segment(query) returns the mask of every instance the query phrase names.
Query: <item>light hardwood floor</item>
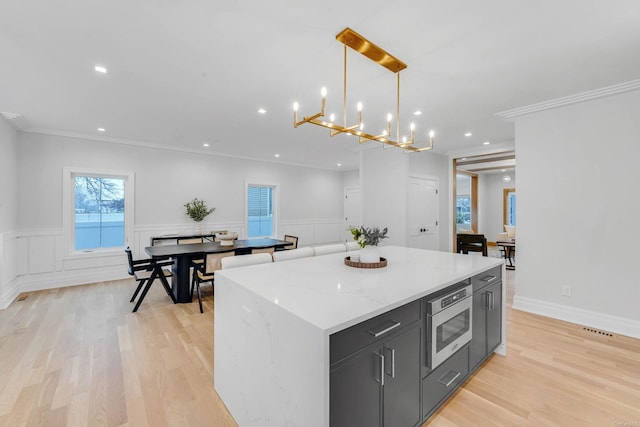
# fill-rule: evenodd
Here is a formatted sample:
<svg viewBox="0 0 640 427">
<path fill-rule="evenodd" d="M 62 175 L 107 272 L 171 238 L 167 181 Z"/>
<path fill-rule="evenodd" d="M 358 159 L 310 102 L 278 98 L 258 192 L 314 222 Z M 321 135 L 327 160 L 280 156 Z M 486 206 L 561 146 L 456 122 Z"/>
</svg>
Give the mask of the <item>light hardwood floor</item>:
<svg viewBox="0 0 640 427">
<path fill-rule="evenodd" d="M 0 315 L 0 426 L 78 426 L 93 425 L 116 426 L 236 426 L 213 388 L 213 298 L 209 287 L 203 287 L 205 313 L 200 315 L 197 303 L 173 305 L 159 285 L 155 285 L 136 314 L 132 314 L 129 298 L 134 288 L 133 279 L 24 294 Z M 608 337 L 584 331 L 579 326 L 517 311 L 508 308 L 508 355 L 492 357 L 425 425 L 434 426 L 615 426 L 640 427 L 640 341 L 620 336 Z M 515 272 L 507 272 L 509 307 L 512 302 Z"/>
</svg>

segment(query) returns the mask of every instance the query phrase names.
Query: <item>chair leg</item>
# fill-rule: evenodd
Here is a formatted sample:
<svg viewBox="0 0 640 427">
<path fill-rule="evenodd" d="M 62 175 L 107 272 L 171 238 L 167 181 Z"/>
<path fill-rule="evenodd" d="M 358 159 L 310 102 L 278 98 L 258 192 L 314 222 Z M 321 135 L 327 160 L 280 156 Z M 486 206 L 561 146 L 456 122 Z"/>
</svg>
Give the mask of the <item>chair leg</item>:
<svg viewBox="0 0 640 427">
<path fill-rule="evenodd" d="M 203 310 L 201 292 L 200 288 L 199 283 L 196 283 L 196 288 L 198 299 L 199 304 L 200 312 L 203 313 Z"/>
<path fill-rule="evenodd" d="M 139 281 L 138 285 L 133 294 L 130 300 L 130 302 L 133 302 L 141 289 L 143 286 L 146 280 L 142 279 L 144 280 Z"/>
<path fill-rule="evenodd" d="M 144 299 L 157 275 L 157 271 L 155 268 L 151 276 L 147 281 L 147 283 L 134 308 L 132 312 L 136 313 L 140 305 Z"/>
<path fill-rule="evenodd" d="M 163 273 L 161 267 L 157 267 L 157 269 L 154 273 L 157 277 L 158 275 L 160 279 L 166 292 L 170 297 L 174 304 L 178 303 L 177 302 L 177 301 L 166 278 Z M 160 270 L 158 274 L 157 270 Z"/>
</svg>

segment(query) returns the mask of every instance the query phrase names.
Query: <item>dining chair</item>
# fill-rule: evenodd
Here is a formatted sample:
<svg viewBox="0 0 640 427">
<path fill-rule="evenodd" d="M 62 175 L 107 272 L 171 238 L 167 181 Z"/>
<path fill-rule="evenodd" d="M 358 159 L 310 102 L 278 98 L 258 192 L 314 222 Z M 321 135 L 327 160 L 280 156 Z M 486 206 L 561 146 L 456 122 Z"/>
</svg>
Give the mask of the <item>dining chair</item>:
<svg viewBox="0 0 640 427">
<path fill-rule="evenodd" d="M 298 245 L 298 237 L 296 236 L 289 235 L 285 235 L 284 238 L 285 241 L 294 243 L 292 244 L 294 245 L 290 245 L 283 248 L 284 250 L 288 250 L 297 249 Z"/>
<path fill-rule="evenodd" d="M 267 248 L 252 248 L 251 250 L 251 254 L 266 253 L 272 255 L 274 252 L 274 247 L 271 247 Z"/>
<path fill-rule="evenodd" d="M 230 250 L 230 251 L 215 253 L 209 253 L 205 254 L 204 262 L 200 268 L 195 270 L 194 271 L 191 290 L 191 294 L 193 297 L 194 288 L 197 293 L 200 311 L 202 314 L 203 312 L 202 299 L 200 285 L 205 282 L 211 282 L 212 288 L 214 283 L 214 273 L 222 268 L 221 265 L 221 260 L 225 258 L 235 256 L 235 250 Z"/>
<path fill-rule="evenodd" d="M 457 233 L 457 252 L 460 253 L 467 254 L 470 252 L 482 252 L 482 256 L 488 256 L 487 240 L 483 234 L 477 234 Z"/>
<path fill-rule="evenodd" d="M 233 257 L 223 258 L 221 262 L 222 269 L 234 268 L 252 265 L 263 264 L 272 262 L 273 260 L 271 255 L 267 253 L 260 253 L 254 254 L 241 255 Z"/>
<path fill-rule="evenodd" d="M 273 257 L 273 261 L 276 262 L 284 261 L 288 260 L 314 256 L 314 251 L 310 246 L 301 248 L 285 251 L 274 252 Z"/>
<path fill-rule="evenodd" d="M 346 252 L 346 246 L 342 243 L 337 244 L 332 244 L 317 246 L 313 247 L 315 257 L 316 256 L 330 254 L 344 252 Z"/>
<path fill-rule="evenodd" d="M 146 296 L 155 279 L 159 278 L 165 290 L 175 305 L 176 301 L 175 298 L 167 280 L 167 278 L 172 276 L 171 271 L 164 268 L 163 267 L 173 264 L 171 261 L 159 262 L 153 259 L 147 259 L 133 260 L 131 249 L 128 246 L 125 250 L 128 261 L 128 274 L 134 277 L 138 284 L 129 302 L 133 302 L 143 286 L 145 286 L 132 312 L 137 312 L 140 305 Z"/>
<path fill-rule="evenodd" d="M 203 237 L 191 237 L 187 238 L 181 238 L 177 239 L 177 243 L 178 245 L 185 244 L 197 244 L 202 243 L 204 242 Z M 200 258 L 196 259 L 192 259 L 190 265 L 191 268 L 197 269 L 201 268 L 204 262 L 204 258 Z"/>
</svg>

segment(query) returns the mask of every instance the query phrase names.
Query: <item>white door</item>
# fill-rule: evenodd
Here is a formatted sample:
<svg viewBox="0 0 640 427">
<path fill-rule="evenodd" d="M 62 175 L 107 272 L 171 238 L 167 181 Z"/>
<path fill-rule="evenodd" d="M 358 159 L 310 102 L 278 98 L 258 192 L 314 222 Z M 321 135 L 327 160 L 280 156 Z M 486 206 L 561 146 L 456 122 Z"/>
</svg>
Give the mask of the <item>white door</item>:
<svg viewBox="0 0 640 427">
<path fill-rule="evenodd" d="M 439 210 L 438 197 L 438 182 L 437 178 L 425 178 L 409 177 L 409 184 L 407 214 L 408 235 L 407 240 L 407 246 L 417 248 L 438 250 L 439 223 L 438 214 Z"/>
<path fill-rule="evenodd" d="M 354 240 L 350 231 L 350 227 L 360 227 L 362 224 L 362 203 L 360 187 L 344 187 L 344 227 L 345 231 L 344 238 L 346 242 Z"/>
</svg>

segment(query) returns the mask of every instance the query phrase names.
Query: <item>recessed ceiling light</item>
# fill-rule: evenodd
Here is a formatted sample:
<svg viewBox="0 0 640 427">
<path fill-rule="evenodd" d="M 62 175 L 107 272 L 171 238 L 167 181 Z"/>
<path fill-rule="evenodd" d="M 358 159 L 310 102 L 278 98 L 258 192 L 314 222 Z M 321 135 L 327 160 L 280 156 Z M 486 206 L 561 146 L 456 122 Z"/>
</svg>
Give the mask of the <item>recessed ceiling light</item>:
<svg viewBox="0 0 640 427">
<path fill-rule="evenodd" d="M 483 141 L 483 145 L 488 145 L 491 143 L 489 141 L 485 141 L 484 143 Z"/>
<path fill-rule="evenodd" d="M 341 163 L 337 163 L 338 168 L 339 167 L 343 165 Z"/>
<path fill-rule="evenodd" d="M 101 127 L 100 127 L 96 129 L 100 132 L 106 132 L 106 129 Z"/>
<path fill-rule="evenodd" d="M 280 154 L 274 154 L 275 159 L 276 158 L 279 158 L 280 156 Z"/>
<path fill-rule="evenodd" d="M 95 71 L 101 73 L 106 74 L 108 71 L 106 67 L 99 65 L 95 65 L 94 68 Z"/>
<path fill-rule="evenodd" d="M 267 112 L 264 108 L 260 108 L 259 110 L 258 108 L 258 113 L 261 114 L 265 114 Z"/>
<path fill-rule="evenodd" d="M 208 147 L 211 145 L 208 143 L 203 143 L 203 147 L 207 148 Z"/>
<path fill-rule="evenodd" d="M 501 172 L 506 172 L 506 169 L 501 169 Z"/>
<path fill-rule="evenodd" d="M 472 136 L 472 133 L 470 132 L 468 132 L 463 136 L 468 137 Z"/>
<path fill-rule="evenodd" d="M 416 110 L 413 114 L 417 116 L 421 115 L 423 113 L 419 110 Z"/>
</svg>

